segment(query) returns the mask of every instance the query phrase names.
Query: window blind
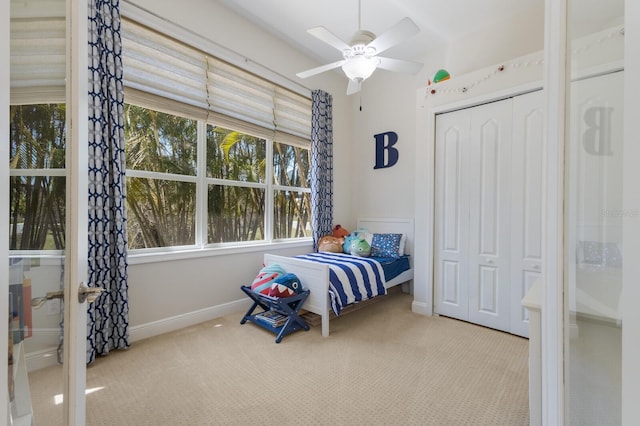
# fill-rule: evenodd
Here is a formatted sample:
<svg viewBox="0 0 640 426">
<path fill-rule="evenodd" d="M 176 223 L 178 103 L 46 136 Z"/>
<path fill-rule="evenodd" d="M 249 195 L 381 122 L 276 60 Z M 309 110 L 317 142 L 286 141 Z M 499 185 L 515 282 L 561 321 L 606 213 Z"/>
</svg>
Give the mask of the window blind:
<svg viewBox="0 0 640 426">
<path fill-rule="evenodd" d="M 136 23 L 123 19 L 121 33 L 123 49 L 123 79 L 125 87 L 125 99 L 132 103 L 141 103 L 152 108 L 172 112 L 179 110 L 199 118 L 207 116 L 203 111 L 208 107 L 206 92 L 205 56 L 199 51 Z"/>
<path fill-rule="evenodd" d="M 10 26 L 10 82 L 11 88 L 10 103 L 14 105 L 23 104 L 50 103 L 65 102 L 66 52 L 66 25 L 65 18 L 47 17 L 45 18 L 12 18 Z"/>
<path fill-rule="evenodd" d="M 137 103 L 164 111 L 178 113 L 182 112 L 198 118 L 204 117 L 213 124 L 261 137 L 298 145 L 308 146 L 311 132 L 311 99 L 282 87 L 263 78 L 219 59 L 209 52 L 192 47 L 131 20 L 123 18 L 122 32 L 125 98 L 128 102 Z"/>
<path fill-rule="evenodd" d="M 295 140 L 292 139 L 293 136 L 305 139 L 308 143 L 311 132 L 311 114 L 312 104 L 311 99 L 299 95 L 278 86 L 276 87 L 275 104 L 276 140 L 281 141 L 288 141 L 295 144 Z"/>
</svg>

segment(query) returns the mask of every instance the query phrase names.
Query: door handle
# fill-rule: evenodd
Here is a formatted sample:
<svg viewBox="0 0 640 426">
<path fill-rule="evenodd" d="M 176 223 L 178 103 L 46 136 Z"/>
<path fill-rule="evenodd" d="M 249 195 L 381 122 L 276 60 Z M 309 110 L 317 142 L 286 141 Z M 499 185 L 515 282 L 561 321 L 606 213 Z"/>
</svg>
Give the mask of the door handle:
<svg viewBox="0 0 640 426">
<path fill-rule="evenodd" d="M 78 292 L 78 299 L 79 303 L 84 303 L 85 301 L 88 303 L 93 303 L 102 293 L 104 289 L 100 287 L 95 287 L 91 288 L 87 287 L 84 283 L 81 283 Z M 49 300 L 56 299 L 60 299 L 64 300 L 64 293 L 61 289 L 60 291 L 47 292 L 44 297 L 39 297 L 31 299 L 31 306 L 37 309 L 41 307 Z"/>
<path fill-rule="evenodd" d="M 89 304 L 94 302 L 102 293 L 104 289 L 100 287 L 88 287 L 82 282 L 79 287 L 78 294 L 78 299 L 79 303 L 84 303 L 85 301 Z"/>
</svg>

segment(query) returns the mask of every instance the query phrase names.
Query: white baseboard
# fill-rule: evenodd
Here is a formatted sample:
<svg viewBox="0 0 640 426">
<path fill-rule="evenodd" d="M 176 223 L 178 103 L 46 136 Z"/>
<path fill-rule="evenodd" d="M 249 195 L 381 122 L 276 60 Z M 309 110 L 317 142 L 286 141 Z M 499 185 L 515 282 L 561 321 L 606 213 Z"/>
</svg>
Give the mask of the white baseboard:
<svg viewBox="0 0 640 426">
<path fill-rule="evenodd" d="M 251 301 L 247 299 L 243 299 L 232 302 L 179 315 L 140 325 L 130 327 L 129 332 L 129 339 L 130 343 L 181 329 L 228 315 L 246 311 L 251 306 Z M 51 366 L 58 365 L 57 358 L 57 347 L 52 347 L 43 350 L 26 353 L 25 357 L 27 368 L 29 372 Z"/>
<path fill-rule="evenodd" d="M 412 303 L 412 312 L 423 315 L 428 316 L 432 316 L 433 312 L 432 307 L 428 304 L 423 302 L 419 302 L 414 300 Z"/>
<path fill-rule="evenodd" d="M 251 303 L 249 299 L 240 300 L 175 316 L 136 326 L 131 327 L 129 332 L 130 342 L 133 342 L 181 329 L 227 315 L 237 313 L 241 311 L 246 310 L 250 307 Z"/>
</svg>

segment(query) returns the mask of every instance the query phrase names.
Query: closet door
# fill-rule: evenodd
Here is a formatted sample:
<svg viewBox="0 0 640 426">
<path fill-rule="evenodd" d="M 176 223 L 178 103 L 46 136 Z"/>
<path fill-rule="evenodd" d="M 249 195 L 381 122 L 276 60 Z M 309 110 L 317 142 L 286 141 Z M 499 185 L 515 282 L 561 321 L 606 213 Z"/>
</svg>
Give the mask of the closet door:
<svg viewBox="0 0 640 426">
<path fill-rule="evenodd" d="M 510 331 L 510 276 L 509 272 L 510 252 L 510 208 L 511 174 L 512 99 L 500 101 L 472 108 L 469 146 L 468 144 L 469 166 L 464 170 L 468 173 L 469 203 L 469 321 L 504 331 Z"/>
<path fill-rule="evenodd" d="M 436 313 L 468 321 L 468 250 L 469 208 L 468 161 L 468 150 L 471 115 L 471 109 L 466 109 L 436 116 L 436 177 L 436 189 L 434 283 L 434 297 Z"/>
<path fill-rule="evenodd" d="M 528 311 L 522 307 L 521 300 L 536 279 L 541 275 L 542 263 L 542 202 L 544 115 L 543 107 L 544 99 L 542 90 L 513 98 L 513 118 L 511 200 L 511 317 L 511 333 L 528 337 L 529 325 Z"/>
</svg>

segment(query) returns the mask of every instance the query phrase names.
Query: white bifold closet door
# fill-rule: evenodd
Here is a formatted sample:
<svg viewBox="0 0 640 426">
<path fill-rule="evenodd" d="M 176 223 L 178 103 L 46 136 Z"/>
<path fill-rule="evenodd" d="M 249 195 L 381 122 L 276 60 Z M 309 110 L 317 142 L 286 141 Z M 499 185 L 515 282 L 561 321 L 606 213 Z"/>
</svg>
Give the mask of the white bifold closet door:
<svg viewBox="0 0 640 426">
<path fill-rule="evenodd" d="M 533 93 L 440 115 L 436 119 L 436 194 L 435 307 L 436 313 L 525 336 L 528 332 L 528 319 L 520 301 L 540 272 L 541 250 L 542 144 L 543 127 L 541 106 L 543 101 L 540 91 Z"/>
</svg>

